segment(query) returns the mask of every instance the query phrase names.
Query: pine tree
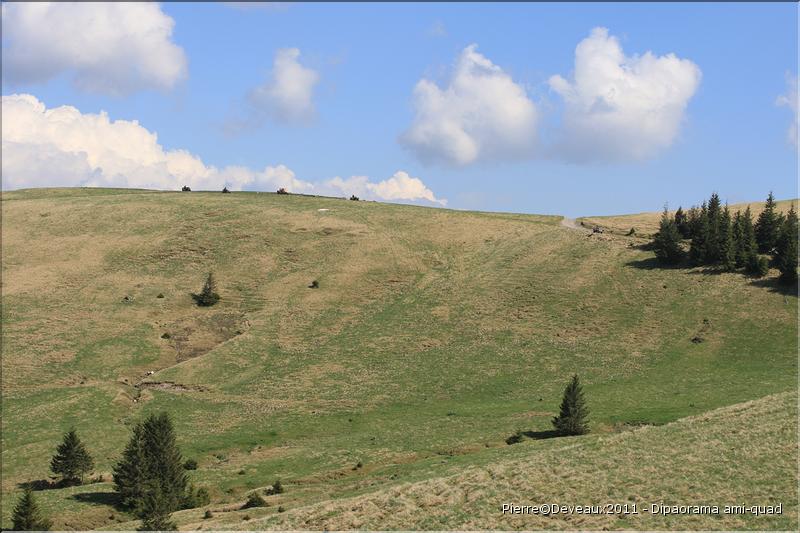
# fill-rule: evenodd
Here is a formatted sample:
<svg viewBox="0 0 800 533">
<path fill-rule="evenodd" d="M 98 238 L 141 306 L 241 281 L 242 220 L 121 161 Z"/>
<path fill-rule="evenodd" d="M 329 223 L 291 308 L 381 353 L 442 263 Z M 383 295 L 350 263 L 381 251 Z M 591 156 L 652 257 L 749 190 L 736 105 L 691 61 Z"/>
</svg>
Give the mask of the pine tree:
<svg viewBox="0 0 800 533">
<path fill-rule="evenodd" d="M 708 237 L 706 245 L 706 263 L 714 263 L 720 261 L 721 257 L 720 239 L 721 209 L 721 203 L 717 193 L 713 193 L 709 199 L 707 211 L 708 225 Z"/>
<path fill-rule="evenodd" d="M 798 217 L 793 205 L 791 209 L 785 218 L 784 218 L 776 248 L 776 262 L 781 274 L 780 279 L 786 283 L 796 283 L 798 279 Z"/>
<path fill-rule="evenodd" d="M 759 215 L 755 227 L 756 239 L 758 246 L 758 251 L 765 254 L 772 253 L 776 245 L 779 235 L 782 221 L 780 216 L 777 212 L 774 197 L 770 190 L 764 209 Z"/>
<path fill-rule="evenodd" d="M 698 265 L 703 264 L 707 261 L 708 253 L 709 229 L 707 208 L 705 202 L 699 212 L 698 212 L 693 233 L 690 250 L 690 256 L 693 262 Z"/>
<path fill-rule="evenodd" d="M 143 502 L 144 488 L 146 481 L 145 465 L 146 461 L 142 435 L 143 431 L 141 422 L 134 426 L 131 437 L 123 453 L 121 460 L 114 466 L 113 475 L 115 490 L 119 496 L 121 506 L 135 512 L 140 508 Z"/>
<path fill-rule="evenodd" d="M 172 422 L 168 415 L 163 412 L 157 415 L 152 415 L 144 421 L 142 438 L 146 461 L 145 462 L 145 470 L 147 481 L 157 483 L 160 493 L 160 499 L 165 501 L 170 512 L 179 509 L 187 491 L 187 479 L 183 466 L 183 460 L 177 445 Z"/>
<path fill-rule="evenodd" d="M 674 217 L 674 221 L 677 228 L 683 239 L 691 238 L 691 230 L 689 216 L 684 212 L 680 206 L 679 206 L 675 213 Z"/>
<path fill-rule="evenodd" d="M 12 518 L 12 524 L 13 530 L 22 531 L 45 531 L 50 529 L 52 523 L 42 515 L 35 500 L 31 489 L 27 487 L 19 500 L 13 511 Z"/>
<path fill-rule="evenodd" d="M 725 270 L 731 271 L 736 268 L 736 247 L 730 212 L 727 203 L 720 216 L 719 229 L 719 241 L 720 259 Z"/>
<path fill-rule="evenodd" d="M 219 301 L 220 297 L 216 291 L 216 282 L 213 273 L 209 271 L 205 282 L 203 288 L 199 294 L 192 294 L 193 297 L 199 306 L 212 306 Z"/>
<path fill-rule="evenodd" d="M 64 434 L 62 443 L 57 448 L 57 453 L 53 457 L 51 461 L 51 470 L 55 473 L 62 476 L 64 483 L 71 484 L 82 484 L 84 475 L 92 470 L 94 466 L 93 460 L 77 435 L 75 430 L 73 429 Z"/>
<path fill-rule="evenodd" d="M 552 422 L 557 432 L 561 435 L 581 435 L 589 432 L 587 417 L 589 413 L 582 391 L 578 376 L 574 375 L 565 389 L 560 409 L 559 415 L 553 418 Z"/>
<path fill-rule="evenodd" d="M 743 219 L 741 212 L 737 210 L 736 214 L 734 216 L 731 229 L 734 260 L 735 268 L 740 268 L 744 266 L 745 263 L 743 257 L 743 233 L 742 229 Z"/>
<path fill-rule="evenodd" d="M 152 492 L 154 485 L 157 489 L 159 498 L 170 512 L 178 510 L 187 499 L 187 478 L 183 468 L 183 460 L 177 446 L 172 422 L 166 413 L 151 415 L 134 427 L 133 433 L 120 461 L 114 468 L 114 476 L 115 490 L 119 493 L 121 505 L 139 515 L 143 512 L 148 491 Z"/>
<path fill-rule="evenodd" d="M 177 530 L 176 524 L 170 520 L 171 511 L 168 504 L 168 500 L 164 498 L 158 483 L 150 483 L 146 485 L 140 513 L 142 521 L 139 531 L 173 531 Z"/>
<path fill-rule="evenodd" d="M 696 235 L 698 228 L 700 217 L 701 210 L 694 206 L 688 210 L 687 215 L 687 219 L 688 231 L 689 233 L 688 238 L 692 238 Z"/>
<path fill-rule="evenodd" d="M 652 243 L 656 255 L 662 263 L 673 264 L 680 262 L 683 256 L 683 251 L 680 245 L 681 237 L 675 221 L 670 218 L 668 210 L 665 206 L 662 216 L 659 230 L 656 234 Z"/>
<path fill-rule="evenodd" d="M 738 266 L 747 267 L 756 263 L 755 257 L 757 256 L 757 244 L 751 212 L 748 206 L 741 218 L 741 239 L 739 243 L 736 260 Z"/>
</svg>

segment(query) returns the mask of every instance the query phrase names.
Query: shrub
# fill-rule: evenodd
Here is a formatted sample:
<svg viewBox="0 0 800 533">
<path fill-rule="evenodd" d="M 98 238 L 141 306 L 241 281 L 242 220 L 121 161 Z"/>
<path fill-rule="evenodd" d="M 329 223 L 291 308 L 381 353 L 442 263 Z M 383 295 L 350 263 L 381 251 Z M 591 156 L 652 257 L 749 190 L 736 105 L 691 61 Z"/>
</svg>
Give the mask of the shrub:
<svg viewBox="0 0 800 533">
<path fill-rule="evenodd" d="M 280 480 L 276 480 L 273 485 L 264 491 L 266 495 L 274 495 L 283 493 L 284 489 Z"/>
<path fill-rule="evenodd" d="M 627 236 L 635 236 L 636 232 L 635 228 L 633 227 L 632 226 L 627 234 Z"/>
<path fill-rule="evenodd" d="M 191 192 L 191 188 L 187 186 L 183 186 L 181 190 L 183 192 Z"/>
<path fill-rule="evenodd" d="M 511 445 L 518 443 L 522 441 L 524 437 L 521 431 L 517 431 L 517 432 L 513 434 L 510 436 L 505 440 L 506 444 Z"/>
<path fill-rule="evenodd" d="M 253 492 L 248 495 L 248 497 L 246 501 L 241 508 L 242 509 L 254 508 L 259 507 L 264 507 L 268 505 L 265 499 L 255 492 Z"/>
<path fill-rule="evenodd" d="M 218 302 L 220 298 L 219 294 L 216 291 L 216 282 L 212 272 L 209 272 L 203 287 L 199 294 L 192 294 L 193 299 L 195 300 L 198 306 L 212 306 Z"/>
<path fill-rule="evenodd" d="M 280 514 L 281 513 L 285 512 L 286 509 L 282 506 L 279 506 L 277 510 Z"/>
<path fill-rule="evenodd" d="M 277 194 L 288 194 L 288 191 L 284 188 L 282 187 L 277 190 Z"/>
<path fill-rule="evenodd" d="M 198 464 L 196 460 L 191 458 L 185 461 L 183 465 L 184 469 L 189 470 L 196 470 L 198 466 Z"/>
<path fill-rule="evenodd" d="M 766 257 L 752 252 L 748 258 L 746 268 L 748 273 L 754 277 L 760 278 L 767 275 L 769 268 L 769 262 Z"/>
<path fill-rule="evenodd" d="M 194 485 L 190 485 L 186 493 L 182 506 L 184 509 L 188 509 L 202 507 L 210 503 L 210 496 L 206 488 L 202 487 L 195 489 Z"/>
<path fill-rule="evenodd" d="M 203 516 L 204 519 L 209 519 L 213 517 L 214 516 L 212 511 L 210 510 L 206 510 Z"/>
<path fill-rule="evenodd" d="M 559 415 L 553 418 L 552 423 L 558 433 L 565 436 L 572 435 L 581 435 L 589 432 L 587 418 L 589 411 L 586 405 L 579 379 L 576 373 L 572 378 L 570 382 L 565 389 L 560 409 Z"/>
<path fill-rule="evenodd" d="M 168 332 L 166 332 L 161 335 L 162 340 L 163 339 L 169 339 L 171 338 L 171 334 Z"/>
<path fill-rule="evenodd" d="M 159 293 L 156 297 L 157 298 L 163 298 L 165 297 L 163 293 Z"/>
</svg>

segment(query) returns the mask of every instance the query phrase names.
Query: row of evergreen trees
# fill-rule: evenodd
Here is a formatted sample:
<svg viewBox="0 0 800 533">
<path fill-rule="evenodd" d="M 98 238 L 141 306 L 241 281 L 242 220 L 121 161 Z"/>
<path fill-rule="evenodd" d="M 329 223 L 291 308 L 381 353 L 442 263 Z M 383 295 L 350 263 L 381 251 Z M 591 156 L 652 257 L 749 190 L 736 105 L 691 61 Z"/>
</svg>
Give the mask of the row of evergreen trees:
<svg viewBox="0 0 800 533">
<path fill-rule="evenodd" d="M 688 256 L 694 265 L 719 265 L 723 270 L 732 271 L 743 268 L 750 274 L 759 277 L 766 275 L 769 265 L 766 255 L 772 255 L 773 264 L 781 271 L 781 280 L 791 284 L 797 282 L 798 250 L 798 217 L 793 205 L 785 216 L 778 212 L 774 198 L 770 191 L 763 210 L 754 224 L 749 205 L 744 212 L 738 211 L 732 215 L 727 205 L 722 206 L 719 196 L 715 193 L 699 208 L 693 207 L 685 213 L 680 206 L 672 217 L 665 207 L 659 229 L 652 243 L 656 256 L 665 264 L 677 264 L 683 262 L 687 255 L 682 240 L 690 240 Z"/>
<path fill-rule="evenodd" d="M 206 488 L 196 489 L 190 484 L 184 471 L 186 467 L 177 444 L 172 421 L 166 413 L 151 415 L 137 424 L 119 462 L 114 466 L 113 473 L 114 487 L 119 497 L 119 505 L 142 520 L 141 530 L 146 531 L 176 530 L 176 526 L 170 519 L 170 514 L 176 510 L 208 505 L 210 498 Z M 93 470 L 94 462 L 75 430 L 70 430 L 64 436 L 51 461 L 51 470 L 61 477 L 60 485 L 81 484 L 85 475 Z M 14 530 L 48 530 L 52 524 L 39 510 L 31 490 L 27 488 L 14 510 L 12 518 Z"/>
</svg>

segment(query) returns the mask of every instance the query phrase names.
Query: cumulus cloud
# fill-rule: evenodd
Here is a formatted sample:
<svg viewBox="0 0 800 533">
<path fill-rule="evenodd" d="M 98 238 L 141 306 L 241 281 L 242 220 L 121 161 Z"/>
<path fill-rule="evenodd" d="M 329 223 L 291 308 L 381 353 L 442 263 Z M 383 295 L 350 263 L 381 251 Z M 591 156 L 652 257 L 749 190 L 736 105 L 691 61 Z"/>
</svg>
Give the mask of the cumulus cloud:
<svg viewBox="0 0 800 533">
<path fill-rule="evenodd" d="M 563 98 L 565 105 L 561 136 L 555 148 L 556 155 L 576 162 L 641 160 L 655 155 L 672 144 L 678 133 L 688 103 L 700 83 L 701 71 L 691 60 L 677 58 L 673 53 L 658 57 L 648 51 L 642 56 L 626 56 L 618 40 L 609 34 L 607 28 L 594 28 L 588 37 L 579 43 L 575 51 L 574 81 L 569 81 L 558 75 L 550 77 L 549 86 Z"/>
<path fill-rule="evenodd" d="M 315 108 L 313 100 L 313 91 L 319 80 L 319 74 L 312 69 L 299 64 L 300 51 L 296 48 L 279 49 L 275 55 L 270 79 L 263 85 L 252 90 L 248 96 L 249 102 L 258 113 L 266 115 L 282 122 L 307 122 L 315 116 Z"/>
<path fill-rule="evenodd" d="M 445 206 L 448 200 L 436 198 L 433 192 L 419 178 L 411 177 L 406 171 L 399 171 L 387 179 L 376 183 L 370 182 L 366 176 L 356 176 L 346 179 L 336 177 L 321 184 L 320 189 L 330 191 L 329 194 L 342 195 L 349 195 L 354 194 L 360 198 L 387 200 L 422 200 Z"/>
<path fill-rule="evenodd" d="M 292 192 L 341 195 L 360 194 L 369 199 L 396 201 L 427 201 L 444 205 L 445 201 L 437 199 L 421 180 L 401 171 L 386 180 L 375 183 L 365 177 L 337 178 L 316 183 L 299 179 L 292 170 L 283 165 L 271 166 L 256 170 L 241 166 L 217 167 L 205 164 L 199 157 L 185 150 L 166 150 L 159 144 L 157 136 L 135 121 L 111 120 L 106 113 L 84 114 L 74 107 L 64 106 L 49 109 L 33 95 L 16 94 L 2 97 L 3 132 L 2 137 L 2 173 L 4 189 L 50 186 L 109 186 L 176 190 L 185 184 L 194 189 L 218 190 L 225 186 L 232 190 L 274 190 L 283 187 Z"/>
<path fill-rule="evenodd" d="M 794 148 L 798 148 L 798 128 L 800 128 L 798 121 L 798 76 L 794 75 L 786 74 L 787 91 L 786 94 L 779 96 L 776 101 L 776 105 L 789 107 L 793 115 L 793 120 L 787 131 L 787 140 Z"/>
<path fill-rule="evenodd" d="M 526 91 L 498 66 L 476 51 L 477 45 L 473 44 L 464 49 L 459 58 L 447 87 L 441 88 L 430 80 L 422 79 L 416 85 L 413 94 L 415 117 L 411 126 L 400 138 L 401 143 L 413 150 L 420 159 L 426 162 L 440 162 L 457 165 L 466 165 L 480 160 L 507 157 L 523 157 L 531 154 L 536 139 L 537 111 L 535 105 L 527 96 Z"/>
<path fill-rule="evenodd" d="M 3 58 L 3 74 L 7 83 L 14 85 L 45 82 L 65 72 L 70 73 L 76 86 L 87 91 L 121 95 L 145 88 L 170 89 L 187 74 L 187 60 L 183 50 L 171 41 L 174 22 L 156 3 L 15 3 L 2 4 Z"/>
</svg>

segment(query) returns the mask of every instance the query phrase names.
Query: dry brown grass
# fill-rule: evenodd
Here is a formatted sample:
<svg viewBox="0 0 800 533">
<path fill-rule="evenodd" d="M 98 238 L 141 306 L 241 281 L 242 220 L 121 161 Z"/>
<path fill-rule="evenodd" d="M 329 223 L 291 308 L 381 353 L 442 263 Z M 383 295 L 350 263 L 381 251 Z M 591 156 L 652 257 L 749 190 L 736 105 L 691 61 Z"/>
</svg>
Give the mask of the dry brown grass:
<svg viewBox="0 0 800 533">
<path fill-rule="evenodd" d="M 454 476 L 401 485 L 362 496 L 301 507 L 246 524 L 247 529 L 376 530 L 415 529 L 498 530 L 575 529 L 796 529 L 798 524 L 796 451 L 797 395 L 785 393 L 720 409 L 661 427 L 648 427 L 613 435 L 564 440 L 562 444 L 538 452 L 536 443 L 528 443 L 523 457 L 468 469 Z M 659 502 L 667 504 L 744 504 L 773 505 L 783 502 L 783 516 L 724 515 L 668 516 L 645 513 L 626 517 L 622 515 L 501 515 L 502 503 L 528 504 L 551 503 L 580 505 L 609 503 L 635 503 L 640 507 Z M 213 527 L 242 527 L 222 517 Z"/>
</svg>

